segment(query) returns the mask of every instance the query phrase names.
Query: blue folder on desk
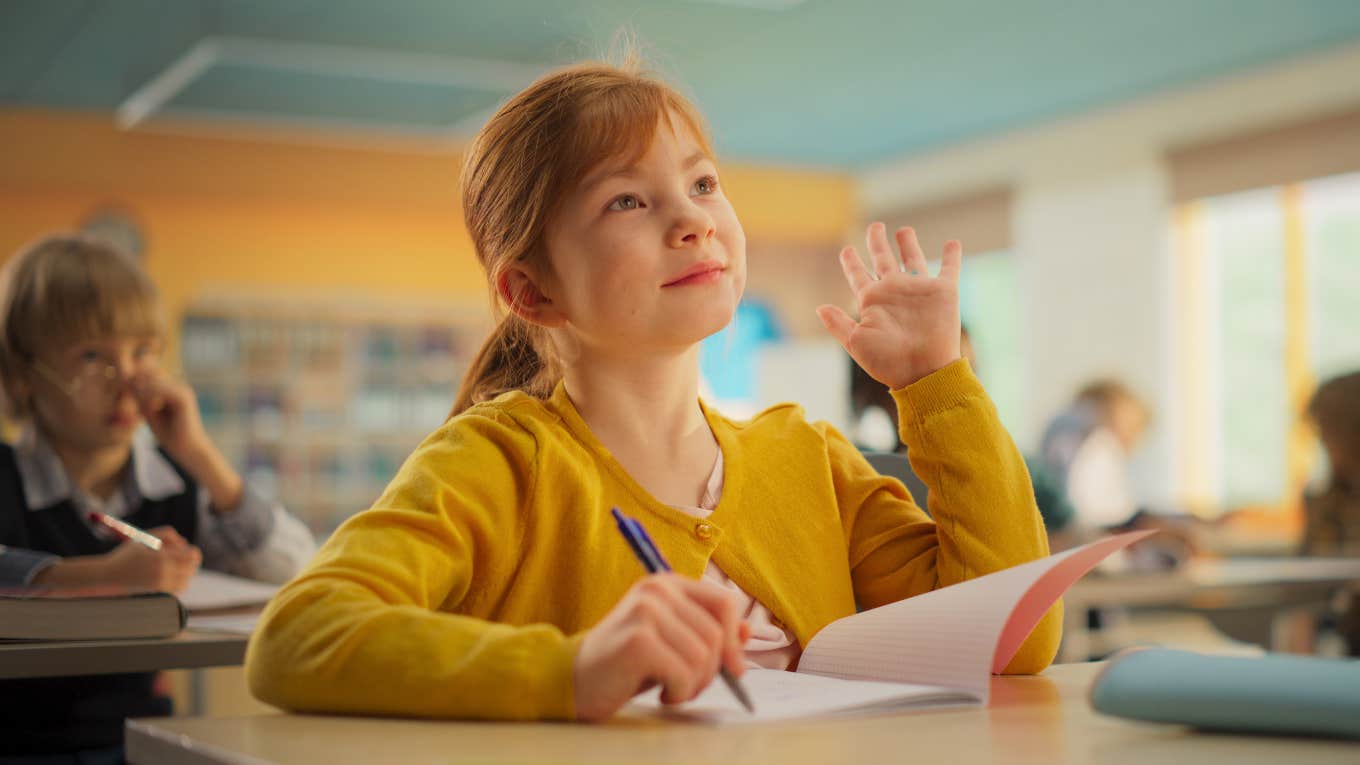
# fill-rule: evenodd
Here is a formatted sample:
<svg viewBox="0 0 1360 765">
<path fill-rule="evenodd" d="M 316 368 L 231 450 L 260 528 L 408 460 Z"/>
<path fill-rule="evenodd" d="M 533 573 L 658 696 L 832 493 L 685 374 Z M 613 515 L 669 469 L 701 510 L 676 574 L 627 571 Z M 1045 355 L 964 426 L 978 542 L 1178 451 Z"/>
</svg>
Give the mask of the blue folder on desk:
<svg viewBox="0 0 1360 765">
<path fill-rule="evenodd" d="M 1276 654 L 1259 657 L 1213 656 L 1165 649 L 1135 650 L 1115 658 L 1092 686 L 1091 705 L 1102 713 L 1146 721 L 1185 724 L 1209 730 L 1251 733 L 1307 735 L 1360 738 L 1360 661 Z"/>
</svg>

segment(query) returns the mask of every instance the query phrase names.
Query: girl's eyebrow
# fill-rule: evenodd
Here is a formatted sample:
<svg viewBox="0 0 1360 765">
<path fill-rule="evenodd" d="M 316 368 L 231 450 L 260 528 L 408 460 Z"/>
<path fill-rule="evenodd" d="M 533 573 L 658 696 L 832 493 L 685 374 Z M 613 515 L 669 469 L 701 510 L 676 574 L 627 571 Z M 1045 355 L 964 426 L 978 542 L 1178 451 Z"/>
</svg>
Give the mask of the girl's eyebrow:
<svg viewBox="0 0 1360 765">
<path fill-rule="evenodd" d="M 605 181 L 620 177 L 631 177 L 636 175 L 637 165 L 633 164 L 628 166 L 612 170 L 601 170 L 587 177 L 581 188 L 587 193 Z M 688 170 L 705 160 L 713 160 L 706 151 L 700 150 L 688 157 L 681 165 L 681 170 Z"/>
</svg>

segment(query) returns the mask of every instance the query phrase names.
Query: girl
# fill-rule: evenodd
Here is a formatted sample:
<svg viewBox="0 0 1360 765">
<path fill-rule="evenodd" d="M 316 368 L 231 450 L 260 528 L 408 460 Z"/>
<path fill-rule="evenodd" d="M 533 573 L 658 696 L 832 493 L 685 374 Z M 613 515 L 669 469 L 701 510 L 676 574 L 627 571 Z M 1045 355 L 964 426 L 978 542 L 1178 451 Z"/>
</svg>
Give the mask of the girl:
<svg viewBox="0 0 1360 765">
<path fill-rule="evenodd" d="M 461 179 L 465 221 L 496 296 L 509 310 L 467 374 L 450 419 L 415 451 L 373 508 L 342 524 L 306 571 L 272 600 L 247 651 L 248 679 L 259 698 L 290 709 L 450 717 L 604 720 L 647 685 L 659 683 L 666 703 L 692 699 L 723 666 L 739 676 L 745 662 L 791 669 L 810 637 L 837 618 L 1046 555 L 1046 541 L 1023 463 L 959 351 L 958 242 L 947 245 L 940 278 L 931 278 L 911 229 L 896 232 L 906 271 L 891 249 L 881 223 L 868 230 L 873 272 L 847 247 L 840 259 L 860 307 L 859 322 L 833 306 L 818 309 L 827 328 L 876 379 L 893 389 L 916 470 L 932 490 L 932 522 L 897 482 L 878 476 L 848 441 L 824 423 L 808 423 L 795 405 L 776 406 L 748 421 L 731 421 L 698 399 L 697 344 L 731 320 L 745 281 L 745 236 L 723 188 L 701 118 L 676 91 L 629 68 L 587 63 L 547 75 L 505 104 L 469 146 Z M 646 576 L 613 524 L 611 505 L 641 520 L 676 573 Z M 1008 670 L 1037 673 L 1057 649 L 1060 614 L 1048 614 Z"/>
<path fill-rule="evenodd" d="M 159 368 L 164 333 L 154 286 L 137 265 L 108 246 L 77 236 L 52 236 L 20 252 L 5 266 L 0 294 L 0 377 L 9 414 L 22 424 L 16 445 L 0 445 L 0 587 L 66 588 L 103 584 L 181 592 L 201 563 L 209 568 L 280 583 L 295 574 L 315 548 L 309 531 L 297 520 L 250 490 L 209 439 L 200 420 L 193 392 Z M 0 753 L 79 752 L 82 761 L 120 760 L 124 717 L 170 714 L 170 702 L 155 692 L 152 673 L 0 681 Z M 111 538 L 101 526 L 86 519 L 95 510 L 147 528 L 164 542 L 160 552 Z"/>
</svg>

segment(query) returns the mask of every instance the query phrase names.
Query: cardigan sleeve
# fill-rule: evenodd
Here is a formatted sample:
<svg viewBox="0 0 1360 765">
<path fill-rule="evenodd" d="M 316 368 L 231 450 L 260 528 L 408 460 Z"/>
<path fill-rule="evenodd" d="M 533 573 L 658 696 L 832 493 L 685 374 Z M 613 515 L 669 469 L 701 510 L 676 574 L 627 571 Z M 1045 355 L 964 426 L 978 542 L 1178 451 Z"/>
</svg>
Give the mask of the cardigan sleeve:
<svg viewBox="0 0 1360 765">
<path fill-rule="evenodd" d="M 1024 461 L 1000 422 L 994 406 L 966 362 L 960 360 L 893 394 L 899 406 L 901 439 L 907 444 L 913 470 L 929 488 L 931 517 L 926 515 L 897 481 L 878 475 L 859 452 L 838 433 L 828 430 L 828 448 L 840 507 L 848 533 L 851 572 L 859 607 L 871 608 L 1047 556 L 1047 538 Z M 1034 673 L 1046 668 L 1056 654 L 1061 634 L 1061 602 L 1049 610 L 1006 668 L 1006 673 Z"/>
<path fill-rule="evenodd" d="M 301 575 L 283 588 L 267 607 L 248 647 L 246 666 L 251 689 L 261 700 L 291 710 L 456 718 L 533 719 L 573 717 L 573 663 L 580 636 L 568 636 L 552 625 L 503 625 L 456 612 L 474 590 L 477 567 L 488 561 L 518 559 L 515 514 L 528 503 L 533 491 L 535 447 L 532 435 L 502 414 L 473 410 L 453 420 L 416 449 L 374 507 L 342 523 Z"/>
</svg>

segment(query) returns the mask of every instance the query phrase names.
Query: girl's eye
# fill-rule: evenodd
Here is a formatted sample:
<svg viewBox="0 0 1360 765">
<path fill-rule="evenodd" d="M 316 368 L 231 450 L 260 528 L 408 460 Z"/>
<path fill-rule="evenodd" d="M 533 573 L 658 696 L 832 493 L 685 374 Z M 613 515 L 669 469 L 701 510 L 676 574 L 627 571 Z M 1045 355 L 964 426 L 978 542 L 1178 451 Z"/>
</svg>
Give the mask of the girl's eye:
<svg viewBox="0 0 1360 765">
<path fill-rule="evenodd" d="M 79 357 L 80 364 L 89 365 L 98 363 L 102 361 L 102 358 L 99 352 L 94 350 L 86 350 L 81 353 Z"/>
<path fill-rule="evenodd" d="M 642 206 L 640 201 L 636 196 L 629 194 L 624 194 L 612 201 L 608 207 L 609 210 L 620 211 L 624 211 L 637 209 Z"/>
<path fill-rule="evenodd" d="M 701 178 L 695 182 L 694 188 L 695 194 L 702 195 L 712 194 L 716 192 L 718 186 L 717 179 L 713 176 L 709 175 Z"/>
</svg>

